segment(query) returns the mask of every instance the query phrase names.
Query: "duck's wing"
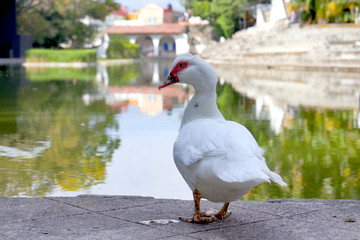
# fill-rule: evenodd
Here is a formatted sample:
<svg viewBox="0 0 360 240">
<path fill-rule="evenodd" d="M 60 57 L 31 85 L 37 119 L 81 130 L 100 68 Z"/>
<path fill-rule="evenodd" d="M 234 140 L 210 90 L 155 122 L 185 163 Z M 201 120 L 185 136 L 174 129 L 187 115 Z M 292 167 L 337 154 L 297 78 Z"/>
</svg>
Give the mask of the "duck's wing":
<svg viewBox="0 0 360 240">
<path fill-rule="evenodd" d="M 200 119 L 187 124 L 182 128 L 174 145 L 174 158 L 183 163 L 186 167 L 201 161 L 211 161 L 212 171 L 217 177 L 227 182 L 240 182 L 253 181 L 262 182 L 271 180 L 283 186 L 286 185 L 278 174 L 270 171 L 266 164 L 265 160 L 262 155 L 263 151 L 258 145 L 250 132 L 243 126 L 237 123 L 229 121 L 222 121 L 207 119 Z"/>
</svg>

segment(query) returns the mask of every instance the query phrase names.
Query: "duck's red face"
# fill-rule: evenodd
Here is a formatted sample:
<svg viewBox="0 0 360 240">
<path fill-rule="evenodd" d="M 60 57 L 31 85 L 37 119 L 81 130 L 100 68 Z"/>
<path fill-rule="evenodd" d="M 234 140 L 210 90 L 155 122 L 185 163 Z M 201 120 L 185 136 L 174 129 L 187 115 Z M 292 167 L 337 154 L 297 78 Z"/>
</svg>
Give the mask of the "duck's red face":
<svg viewBox="0 0 360 240">
<path fill-rule="evenodd" d="M 171 71 L 168 77 L 158 88 L 160 89 L 178 82 L 180 82 L 178 75 L 179 73 L 187 68 L 188 64 L 186 61 L 179 61 L 174 67 Z"/>
</svg>

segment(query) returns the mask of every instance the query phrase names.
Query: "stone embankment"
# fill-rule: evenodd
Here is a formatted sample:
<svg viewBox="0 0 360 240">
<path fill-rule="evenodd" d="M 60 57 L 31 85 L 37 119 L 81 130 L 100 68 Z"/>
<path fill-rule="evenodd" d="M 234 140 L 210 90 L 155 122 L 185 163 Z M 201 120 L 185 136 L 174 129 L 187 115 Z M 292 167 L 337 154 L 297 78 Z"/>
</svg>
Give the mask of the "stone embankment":
<svg viewBox="0 0 360 240">
<path fill-rule="evenodd" d="M 318 69 L 333 70 L 341 69 L 347 71 L 360 71 L 360 25 L 352 24 L 347 25 L 321 25 L 301 26 L 297 25 L 287 26 L 278 26 L 270 28 L 250 28 L 246 30 L 235 33 L 232 39 L 208 47 L 202 52 L 201 56 L 214 64 L 220 64 L 251 65 L 255 67 L 276 68 Z"/>
</svg>

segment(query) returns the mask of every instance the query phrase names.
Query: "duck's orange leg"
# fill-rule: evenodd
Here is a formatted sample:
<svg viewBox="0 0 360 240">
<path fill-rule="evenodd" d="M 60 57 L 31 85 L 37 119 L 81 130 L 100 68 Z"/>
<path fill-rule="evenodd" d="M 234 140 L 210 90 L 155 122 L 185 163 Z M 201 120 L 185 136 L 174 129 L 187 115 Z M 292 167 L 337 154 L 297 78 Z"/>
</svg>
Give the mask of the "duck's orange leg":
<svg viewBox="0 0 360 240">
<path fill-rule="evenodd" d="M 215 217 L 217 217 L 219 219 L 224 219 L 229 216 L 231 215 L 231 211 L 228 211 L 229 202 L 226 202 L 220 211 L 216 214 L 215 213 Z"/>
<path fill-rule="evenodd" d="M 200 203 L 201 195 L 200 193 L 196 188 L 193 192 L 193 196 L 195 205 L 195 209 L 193 218 L 185 219 L 187 218 L 180 217 L 179 219 L 185 222 L 194 223 L 207 223 L 212 222 L 216 220 L 216 216 L 213 215 L 209 216 L 205 216 L 200 210 Z"/>
</svg>

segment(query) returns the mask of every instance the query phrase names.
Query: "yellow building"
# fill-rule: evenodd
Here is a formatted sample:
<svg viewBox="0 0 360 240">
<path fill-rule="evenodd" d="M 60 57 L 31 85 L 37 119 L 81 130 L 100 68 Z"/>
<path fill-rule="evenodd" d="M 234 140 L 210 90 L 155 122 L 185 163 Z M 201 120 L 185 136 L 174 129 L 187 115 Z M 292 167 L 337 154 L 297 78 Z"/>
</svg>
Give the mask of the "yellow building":
<svg viewBox="0 0 360 240">
<path fill-rule="evenodd" d="M 147 5 L 138 10 L 138 18 L 139 22 L 143 25 L 154 25 L 163 24 L 164 14 L 164 9 L 160 6 L 154 3 L 151 3 Z"/>
</svg>

